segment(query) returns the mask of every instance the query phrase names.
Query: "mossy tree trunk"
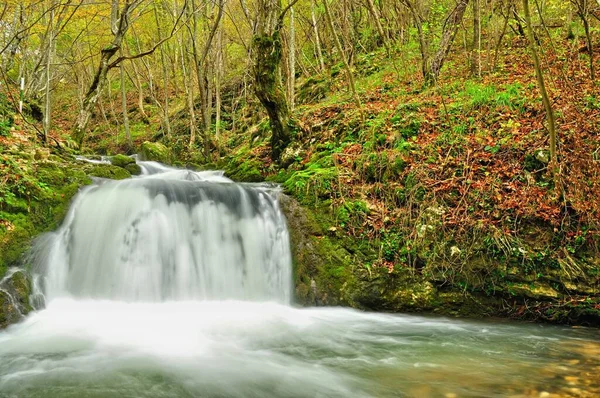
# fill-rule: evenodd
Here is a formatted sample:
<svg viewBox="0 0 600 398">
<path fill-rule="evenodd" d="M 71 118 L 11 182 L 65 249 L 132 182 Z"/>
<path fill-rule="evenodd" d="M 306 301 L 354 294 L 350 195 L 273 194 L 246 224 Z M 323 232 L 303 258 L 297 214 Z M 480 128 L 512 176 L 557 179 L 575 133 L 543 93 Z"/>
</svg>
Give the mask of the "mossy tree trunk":
<svg viewBox="0 0 600 398">
<path fill-rule="evenodd" d="M 291 133 L 290 129 L 291 119 L 289 105 L 278 75 L 282 57 L 282 50 L 281 31 L 285 14 L 295 2 L 290 2 L 287 8 L 282 11 L 281 0 L 259 0 L 256 29 L 253 39 L 253 71 L 255 83 L 255 92 L 259 100 L 267 112 L 272 132 L 271 141 L 271 160 L 278 162 L 281 154 L 291 141 Z"/>
</svg>

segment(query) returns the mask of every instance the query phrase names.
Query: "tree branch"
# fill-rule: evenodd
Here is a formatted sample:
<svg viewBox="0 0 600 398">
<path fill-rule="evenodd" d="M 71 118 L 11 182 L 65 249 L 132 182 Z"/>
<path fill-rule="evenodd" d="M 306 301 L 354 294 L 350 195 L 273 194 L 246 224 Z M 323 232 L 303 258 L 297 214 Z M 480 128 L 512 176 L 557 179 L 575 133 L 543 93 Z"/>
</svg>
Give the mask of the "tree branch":
<svg viewBox="0 0 600 398">
<path fill-rule="evenodd" d="M 150 49 L 135 55 L 123 56 L 118 57 L 118 58 L 107 66 L 109 70 L 119 66 L 120 63 L 125 60 L 131 60 L 141 58 L 152 54 L 164 43 L 170 39 L 180 30 L 183 25 L 178 24 L 181 20 L 188 5 L 188 1 L 186 0 L 183 7 L 181 12 L 178 16 L 169 35 L 158 42 Z"/>
</svg>

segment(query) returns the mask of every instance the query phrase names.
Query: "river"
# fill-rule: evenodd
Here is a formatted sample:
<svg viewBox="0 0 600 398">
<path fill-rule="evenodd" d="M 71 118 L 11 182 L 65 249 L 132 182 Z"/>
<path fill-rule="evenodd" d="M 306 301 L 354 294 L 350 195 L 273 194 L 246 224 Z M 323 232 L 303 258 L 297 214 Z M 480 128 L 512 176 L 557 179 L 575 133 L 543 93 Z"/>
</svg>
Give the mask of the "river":
<svg viewBox="0 0 600 398">
<path fill-rule="evenodd" d="M 34 268 L 40 308 L 0 334 L 0 397 L 475 397 L 600 397 L 600 333 L 594 329 L 498 321 L 474 321 L 410 315 L 371 313 L 341 308 L 298 308 L 292 304 L 292 265 L 285 219 L 279 209 L 275 186 L 234 184 L 217 172 L 195 172 L 173 169 L 151 162 L 140 162 L 144 176 L 120 182 L 100 180 L 78 194 L 62 227 L 36 243 Z"/>
</svg>

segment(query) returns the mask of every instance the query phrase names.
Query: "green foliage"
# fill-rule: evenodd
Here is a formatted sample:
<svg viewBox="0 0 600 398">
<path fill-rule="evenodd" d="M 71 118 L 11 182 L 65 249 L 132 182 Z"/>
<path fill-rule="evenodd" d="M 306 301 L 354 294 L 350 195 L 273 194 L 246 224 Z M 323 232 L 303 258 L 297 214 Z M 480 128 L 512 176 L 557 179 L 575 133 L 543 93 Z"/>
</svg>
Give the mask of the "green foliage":
<svg viewBox="0 0 600 398">
<path fill-rule="evenodd" d="M 337 209 L 336 213 L 336 217 L 337 221 L 341 227 L 346 227 L 350 223 L 357 227 L 361 225 L 364 221 L 369 213 L 367 205 L 364 201 L 356 200 L 358 201 L 346 201 Z"/>
<path fill-rule="evenodd" d="M 525 102 L 525 98 L 522 85 L 518 83 L 505 85 L 502 90 L 491 84 L 483 84 L 471 82 L 466 82 L 464 91 L 458 94 L 458 98 L 462 98 L 466 107 L 473 109 L 480 109 L 484 107 L 491 108 L 505 108 L 521 112 L 524 108 Z"/>
<path fill-rule="evenodd" d="M 300 86 L 297 94 L 297 98 L 298 102 L 304 104 L 317 102 L 325 98 L 331 89 L 331 82 L 327 77 L 318 75 L 316 76 L 312 76 L 305 80 Z"/>
<path fill-rule="evenodd" d="M 306 169 L 294 172 L 291 175 L 283 184 L 283 185 L 288 192 L 292 193 L 304 203 L 315 204 L 318 200 L 331 197 L 338 171 L 335 167 L 324 167 L 318 162 L 314 163 L 310 163 Z"/>
<path fill-rule="evenodd" d="M 421 125 L 421 121 L 420 116 L 417 112 L 419 107 L 411 103 L 406 105 L 398 108 L 395 114 L 391 117 L 390 121 L 400 137 L 406 140 L 418 135 Z"/>
<path fill-rule="evenodd" d="M 10 129 L 11 129 L 13 123 L 12 120 L 8 119 L 9 120 L 0 120 L 0 136 L 8 137 L 10 133 Z"/>
</svg>

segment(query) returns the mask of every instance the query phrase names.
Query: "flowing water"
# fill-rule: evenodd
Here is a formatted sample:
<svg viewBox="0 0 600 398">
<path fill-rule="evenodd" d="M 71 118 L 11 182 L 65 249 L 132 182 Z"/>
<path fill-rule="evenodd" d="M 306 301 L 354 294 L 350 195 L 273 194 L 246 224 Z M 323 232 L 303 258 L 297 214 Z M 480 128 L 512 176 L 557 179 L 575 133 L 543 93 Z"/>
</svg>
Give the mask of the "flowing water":
<svg viewBox="0 0 600 398">
<path fill-rule="evenodd" d="M 0 397 L 409 397 L 600 396 L 600 336 L 597 330 L 502 322 L 480 322 L 416 316 L 369 313 L 339 308 L 297 308 L 292 305 L 292 282 L 288 232 L 277 202 L 277 188 L 261 185 L 234 184 L 217 172 L 195 172 L 171 169 L 154 162 L 139 162 L 144 172 L 141 177 L 118 182 L 101 180 L 79 193 L 61 229 L 38 240 L 35 253 L 37 298 L 46 304 L 19 323 L 0 333 Z"/>
</svg>

